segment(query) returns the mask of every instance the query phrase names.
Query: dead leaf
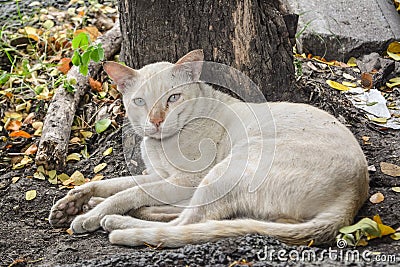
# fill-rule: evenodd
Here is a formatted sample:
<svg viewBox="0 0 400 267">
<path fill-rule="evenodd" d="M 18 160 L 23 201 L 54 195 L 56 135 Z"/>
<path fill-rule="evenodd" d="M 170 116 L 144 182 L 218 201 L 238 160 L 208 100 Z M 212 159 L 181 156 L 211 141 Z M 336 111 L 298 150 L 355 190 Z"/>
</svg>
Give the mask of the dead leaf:
<svg viewBox="0 0 400 267">
<path fill-rule="evenodd" d="M 67 74 L 69 70 L 70 70 L 72 66 L 71 59 L 69 58 L 62 58 L 59 63 L 57 67 L 58 70 L 64 74 Z"/>
<path fill-rule="evenodd" d="M 94 167 L 94 173 L 97 173 L 104 169 L 107 165 L 107 163 L 102 163 Z"/>
<path fill-rule="evenodd" d="M 7 125 L 5 128 L 7 129 L 5 130 L 12 131 L 18 131 L 22 125 L 22 122 L 17 120 L 11 120 Z"/>
<path fill-rule="evenodd" d="M 107 149 L 102 153 L 104 157 L 105 156 L 110 155 L 112 153 L 113 149 L 114 148 L 110 147 Z"/>
<path fill-rule="evenodd" d="M 371 74 L 369 73 L 365 73 L 365 72 L 361 74 L 361 84 L 364 88 L 369 89 L 371 89 L 373 86 L 373 78 Z"/>
<path fill-rule="evenodd" d="M 70 142 L 70 143 L 75 144 L 77 144 L 81 142 L 81 139 L 79 137 L 75 137 L 71 139 Z"/>
<path fill-rule="evenodd" d="M 96 29 L 98 28 L 93 26 L 89 26 L 82 29 L 78 29 L 80 30 L 75 31 L 74 36 L 76 36 L 83 32 L 86 33 L 88 33 L 92 42 L 96 40 L 98 37 L 102 35 L 98 29 Z"/>
<path fill-rule="evenodd" d="M 10 137 L 15 137 L 13 138 L 20 137 L 27 138 L 31 138 L 32 136 L 28 133 L 22 130 L 16 130 L 18 131 L 14 131 L 9 134 Z"/>
<path fill-rule="evenodd" d="M 376 204 L 380 203 L 384 201 L 384 195 L 380 192 L 376 192 L 378 193 L 373 194 L 369 199 L 371 203 Z"/>
<path fill-rule="evenodd" d="M 378 227 L 380 231 L 380 236 L 367 235 L 368 240 L 384 236 L 389 235 L 390 235 L 396 232 L 393 228 L 387 225 L 383 224 L 383 223 L 379 215 L 375 215 L 373 218 L 373 222 L 374 220 L 378 225 Z"/>
<path fill-rule="evenodd" d="M 388 118 L 387 120 L 387 118 L 383 118 L 379 117 L 380 118 L 372 117 L 371 116 L 370 120 L 377 123 L 381 123 L 383 124 L 387 123 Z"/>
<path fill-rule="evenodd" d="M 33 118 L 35 117 L 35 113 L 31 112 L 33 113 L 31 113 L 24 119 L 23 124 L 28 125 L 28 124 L 32 124 Z"/>
<path fill-rule="evenodd" d="M 370 141 L 370 137 L 366 136 L 362 136 L 363 144 L 368 145 L 369 145 L 373 143 L 369 142 Z"/>
<path fill-rule="evenodd" d="M 65 231 L 70 235 L 73 235 L 73 232 L 71 228 L 69 228 Z"/>
<path fill-rule="evenodd" d="M 65 182 L 66 181 L 70 178 L 67 174 L 63 173 L 58 175 L 57 174 L 57 178 L 62 182 Z"/>
<path fill-rule="evenodd" d="M 36 190 L 30 190 L 26 192 L 25 195 L 25 199 L 29 201 L 34 199 L 35 197 L 36 199 L 37 194 Z"/>
<path fill-rule="evenodd" d="M 13 177 L 12 180 L 13 185 L 14 184 L 22 177 Z"/>
<path fill-rule="evenodd" d="M 389 57 L 397 61 L 399 61 L 400 59 L 400 42 L 395 41 L 391 43 L 390 43 L 387 49 L 387 53 Z"/>
<path fill-rule="evenodd" d="M 35 178 L 41 180 L 45 180 L 45 175 L 41 172 L 35 172 L 33 176 Z"/>
<path fill-rule="evenodd" d="M 357 84 L 345 81 L 342 81 L 342 84 L 345 86 L 354 88 L 357 87 Z"/>
<path fill-rule="evenodd" d="M 399 233 L 395 233 L 390 236 L 391 238 L 392 239 L 396 241 L 400 240 L 400 231 Z"/>
<path fill-rule="evenodd" d="M 90 77 L 89 78 L 89 84 L 92 90 L 96 92 L 101 92 L 103 88 L 102 89 L 102 85 L 101 82 L 97 81 Z"/>
<path fill-rule="evenodd" d="M 391 187 L 392 191 L 399 193 L 400 193 L 400 187 L 392 187 L 392 189 Z"/>
<path fill-rule="evenodd" d="M 27 155 L 32 155 L 36 153 L 38 149 L 37 145 L 36 144 L 32 144 L 27 150 L 25 150 L 24 154 Z"/>
<path fill-rule="evenodd" d="M 393 164 L 385 162 L 381 162 L 380 165 L 381 171 L 385 174 L 391 176 L 396 177 L 400 176 L 400 166 Z"/>
<path fill-rule="evenodd" d="M 64 181 L 63 180 L 63 185 L 68 185 L 72 184 L 76 186 L 84 184 L 86 181 L 83 174 L 81 172 L 77 171 L 75 171 L 70 177 L 70 178 Z"/>
<path fill-rule="evenodd" d="M 104 177 L 104 176 L 100 174 L 96 174 L 91 180 L 92 182 L 95 181 L 99 181 L 103 179 Z"/>
<path fill-rule="evenodd" d="M 68 155 L 66 159 L 66 162 L 73 160 L 79 161 L 81 156 L 79 155 L 81 154 L 76 153 L 72 153 Z"/>
<path fill-rule="evenodd" d="M 338 90 L 342 91 L 346 91 L 350 90 L 350 88 L 344 85 L 334 81 L 330 80 L 326 80 L 326 83 L 331 87 Z"/>
<path fill-rule="evenodd" d="M 357 61 L 356 58 L 352 57 L 351 56 L 347 62 L 347 66 L 348 65 L 351 67 L 356 67 L 357 66 L 356 61 Z"/>
</svg>

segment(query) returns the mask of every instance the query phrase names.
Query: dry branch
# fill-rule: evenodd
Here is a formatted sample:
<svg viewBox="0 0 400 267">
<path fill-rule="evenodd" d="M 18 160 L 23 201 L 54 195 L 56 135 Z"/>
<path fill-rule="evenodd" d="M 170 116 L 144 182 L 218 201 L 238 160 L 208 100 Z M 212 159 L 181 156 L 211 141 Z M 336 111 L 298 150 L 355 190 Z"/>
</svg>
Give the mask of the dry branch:
<svg viewBox="0 0 400 267">
<path fill-rule="evenodd" d="M 76 91 L 73 93 L 68 93 L 62 84 L 57 89 L 47 112 L 43 126 L 43 130 L 39 145 L 38 151 L 35 160 L 37 166 L 42 165 L 47 169 L 64 169 L 68 146 L 74 115 L 81 98 L 89 87 L 88 78 L 79 73 L 79 67 L 73 66 L 67 74 L 67 80 L 74 79 L 77 81 L 75 87 Z M 104 58 L 109 59 L 119 51 L 121 46 L 121 34 L 118 20 L 112 28 L 93 43 L 101 43 L 104 50 Z M 90 62 L 89 67 L 89 75 L 97 74 L 101 67 L 101 63 Z"/>
</svg>

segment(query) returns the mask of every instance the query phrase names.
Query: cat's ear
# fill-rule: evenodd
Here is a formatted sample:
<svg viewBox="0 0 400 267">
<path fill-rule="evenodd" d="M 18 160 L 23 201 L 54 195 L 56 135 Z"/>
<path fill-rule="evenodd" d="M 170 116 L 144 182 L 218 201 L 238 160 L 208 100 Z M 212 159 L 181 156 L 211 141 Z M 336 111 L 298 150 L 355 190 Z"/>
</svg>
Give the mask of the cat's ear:
<svg viewBox="0 0 400 267">
<path fill-rule="evenodd" d="M 127 66 L 125 66 L 116 62 L 108 61 L 104 63 L 103 67 L 105 71 L 109 76 L 117 85 L 118 90 L 122 93 L 124 93 L 126 89 L 127 82 L 136 79 L 138 76 L 138 72 L 135 70 Z"/>
<path fill-rule="evenodd" d="M 193 80 L 194 81 L 198 81 L 200 77 L 202 69 L 204 58 L 204 54 L 202 49 L 198 49 L 190 52 L 185 55 L 178 60 L 175 64 L 175 66 L 176 70 L 189 72 Z"/>
</svg>

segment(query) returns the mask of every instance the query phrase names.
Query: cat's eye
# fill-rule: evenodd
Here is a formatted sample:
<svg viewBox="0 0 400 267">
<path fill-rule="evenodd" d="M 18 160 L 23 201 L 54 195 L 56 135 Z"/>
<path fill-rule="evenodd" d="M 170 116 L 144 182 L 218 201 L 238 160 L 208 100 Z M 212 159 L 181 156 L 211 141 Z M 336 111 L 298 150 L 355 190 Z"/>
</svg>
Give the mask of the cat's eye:
<svg viewBox="0 0 400 267">
<path fill-rule="evenodd" d="M 134 98 L 133 101 L 137 106 L 144 106 L 145 104 L 145 100 L 142 98 Z"/>
<path fill-rule="evenodd" d="M 168 98 L 168 102 L 171 103 L 176 102 L 181 96 L 181 94 L 174 94 L 172 95 Z"/>
</svg>

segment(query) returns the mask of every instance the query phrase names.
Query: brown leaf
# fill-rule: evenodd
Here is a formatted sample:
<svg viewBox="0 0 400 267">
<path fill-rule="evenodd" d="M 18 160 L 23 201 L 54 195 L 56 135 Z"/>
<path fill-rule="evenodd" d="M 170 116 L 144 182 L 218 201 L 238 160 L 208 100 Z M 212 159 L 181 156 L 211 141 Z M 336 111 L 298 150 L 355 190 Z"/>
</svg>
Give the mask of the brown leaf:
<svg viewBox="0 0 400 267">
<path fill-rule="evenodd" d="M 69 58 L 62 58 L 59 62 L 57 69 L 63 73 L 63 74 L 67 74 L 70 69 L 72 66 L 71 59 Z"/>
<path fill-rule="evenodd" d="M 88 33 L 92 42 L 96 40 L 97 38 L 98 37 L 102 35 L 98 29 L 96 27 L 92 26 L 89 26 L 82 29 L 75 31 L 74 35 L 76 36 L 77 35 L 83 32 L 86 33 Z"/>
<path fill-rule="evenodd" d="M 26 155 L 31 155 L 36 153 L 38 149 L 37 145 L 36 144 L 32 144 L 24 153 Z"/>
<path fill-rule="evenodd" d="M 384 195 L 380 192 L 376 192 L 378 193 L 373 194 L 369 199 L 371 203 L 375 204 L 382 203 L 380 202 L 384 201 Z"/>
<path fill-rule="evenodd" d="M 28 133 L 22 130 L 16 130 L 18 131 L 14 131 L 8 135 L 11 137 L 16 137 L 31 138 L 31 135 Z"/>
<path fill-rule="evenodd" d="M 90 77 L 89 78 L 89 83 L 91 87 L 92 90 L 97 92 L 101 92 L 102 90 L 102 86 L 101 82 L 97 81 Z"/>
<path fill-rule="evenodd" d="M 6 128 L 6 130 L 13 131 L 18 131 L 22 125 L 22 122 L 17 120 L 13 120 L 9 122 Z"/>
<path fill-rule="evenodd" d="M 369 73 L 364 73 L 366 72 L 362 73 L 361 78 L 361 84 L 364 88 L 369 89 L 371 89 L 373 85 L 373 78 L 371 74 Z"/>
<path fill-rule="evenodd" d="M 400 176 L 400 166 L 393 164 L 385 162 L 381 162 L 380 165 L 381 171 L 385 174 L 391 176 L 396 177 Z"/>
</svg>

